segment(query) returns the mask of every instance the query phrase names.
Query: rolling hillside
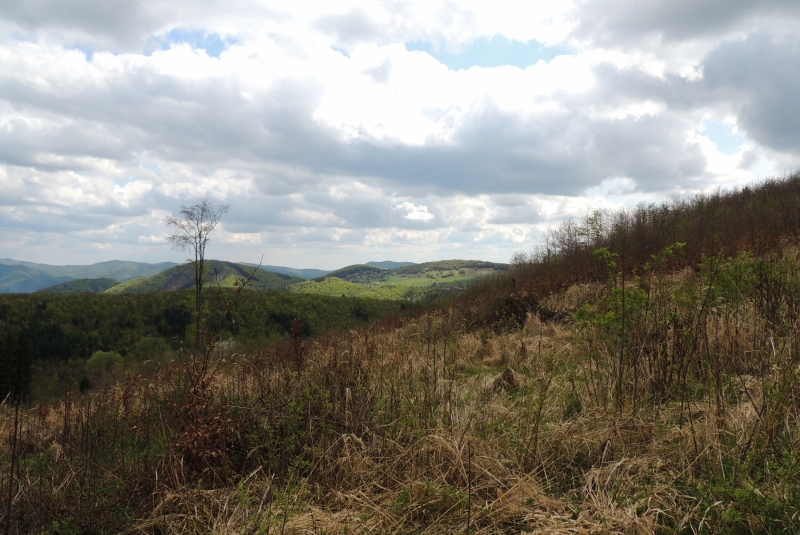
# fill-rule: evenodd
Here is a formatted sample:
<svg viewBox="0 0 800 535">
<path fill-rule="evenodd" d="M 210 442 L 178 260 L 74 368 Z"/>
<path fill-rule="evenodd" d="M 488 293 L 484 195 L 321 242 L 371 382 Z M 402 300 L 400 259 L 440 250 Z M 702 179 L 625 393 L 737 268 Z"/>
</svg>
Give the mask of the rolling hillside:
<svg viewBox="0 0 800 535">
<path fill-rule="evenodd" d="M 191 264 L 183 264 L 154 275 L 142 277 L 124 282 L 106 290 L 106 293 L 146 293 L 194 288 L 194 271 Z M 205 267 L 206 275 L 206 285 L 216 285 L 218 281 L 222 287 L 232 287 L 237 279 L 246 278 L 252 273 L 255 268 L 229 262 L 214 260 L 208 260 Z M 253 288 L 264 289 L 283 290 L 294 284 L 304 282 L 301 278 L 283 274 L 257 269 L 251 280 Z"/>
</svg>

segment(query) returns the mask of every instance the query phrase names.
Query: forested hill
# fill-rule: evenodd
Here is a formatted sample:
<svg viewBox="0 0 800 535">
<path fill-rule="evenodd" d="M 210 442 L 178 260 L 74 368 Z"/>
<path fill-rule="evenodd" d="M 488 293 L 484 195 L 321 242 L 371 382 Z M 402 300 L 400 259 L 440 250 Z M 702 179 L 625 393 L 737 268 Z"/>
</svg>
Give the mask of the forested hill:
<svg viewBox="0 0 800 535">
<path fill-rule="evenodd" d="M 216 260 L 207 260 L 204 267 L 206 284 L 224 287 L 233 287 L 236 281 L 250 277 L 253 288 L 264 289 L 285 290 L 291 285 L 302 282 L 302 278 L 255 268 L 235 263 Z M 130 280 L 108 289 L 105 293 L 146 293 L 194 288 L 195 278 L 193 265 L 189 263 L 174 267 L 155 275 Z"/>
<path fill-rule="evenodd" d="M 333 278 L 338 278 L 350 282 L 364 282 L 373 280 L 387 273 L 388 269 L 365 264 L 357 264 L 344 267 L 328 273 L 313 280 L 317 281 L 321 281 L 328 277 Z"/>
</svg>

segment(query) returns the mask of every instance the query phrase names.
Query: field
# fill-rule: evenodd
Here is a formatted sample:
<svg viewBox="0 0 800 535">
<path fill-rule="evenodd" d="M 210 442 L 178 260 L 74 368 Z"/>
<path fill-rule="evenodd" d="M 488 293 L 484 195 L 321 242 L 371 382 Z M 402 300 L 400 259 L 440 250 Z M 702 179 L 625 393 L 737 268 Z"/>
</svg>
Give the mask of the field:
<svg viewBox="0 0 800 535">
<path fill-rule="evenodd" d="M 433 285 L 465 286 L 481 277 L 492 274 L 498 273 L 494 268 L 468 268 L 440 269 L 431 269 L 427 271 L 419 273 L 403 273 L 391 274 L 382 280 L 382 284 L 398 286 L 419 287 L 429 287 Z"/>
<path fill-rule="evenodd" d="M 348 266 L 319 278 L 292 286 L 290 291 L 304 293 L 318 293 L 324 295 L 335 295 L 412 301 L 424 298 L 428 290 L 463 290 L 469 285 L 488 275 L 496 275 L 504 272 L 508 269 L 508 265 L 479 261 L 449 260 L 410 265 L 390 270 L 367 265 Z"/>
<path fill-rule="evenodd" d="M 293 285 L 289 290 L 294 293 L 305 293 L 332 296 L 367 298 L 391 300 L 413 300 L 415 293 L 397 285 L 383 284 L 359 284 L 345 281 L 335 277 L 327 277 L 320 281 L 308 281 Z"/>
</svg>

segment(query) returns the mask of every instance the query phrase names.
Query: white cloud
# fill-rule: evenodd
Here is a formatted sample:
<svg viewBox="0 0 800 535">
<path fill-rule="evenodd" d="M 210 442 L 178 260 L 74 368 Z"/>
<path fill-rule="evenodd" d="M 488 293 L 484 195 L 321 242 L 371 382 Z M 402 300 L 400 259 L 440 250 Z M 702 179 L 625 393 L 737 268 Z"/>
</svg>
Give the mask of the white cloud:
<svg viewBox="0 0 800 535">
<path fill-rule="evenodd" d="M 407 201 L 395 206 L 393 210 L 403 213 L 403 217 L 408 220 L 413 221 L 428 222 L 435 219 L 435 215 L 429 212 L 427 205 L 416 205 Z"/>
<path fill-rule="evenodd" d="M 203 198 L 233 206 L 212 246 L 221 257 L 242 258 L 259 246 L 292 265 L 315 266 L 368 256 L 378 246 L 390 258 L 418 260 L 435 255 L 487 255 L 500 262 L 538 235 L 543 225 L 597 206 L 611 207 L 749 181 L 799 166 L 800 77 L 788 66 L 800 61 L 798 2 L 704 2 L 652 0 L 497 1 L 319 2 L 194 0 L 153 4 L 135 0 L 121 5 L 85 0 L 69 3 L 44 0 L 3 5 L 0 23 L 0 227 L 7 238 L 0 246 L 0 255 L 80 263 L 121 255 L 134 259 L 181 259 L 163 241 L 163 217 Z M 465 54 L 494 36 L 555 46 L 566 53 L 523 69 L 511 66 L 452 70 L 424 51 L 409 51 L 410 43 L 424 43 L 430 50 Z M 745 140 L 737 150 L 723 152 L 701 127 L 708 116 L 727 120 Z M 212 36 L 220 45 L 218 57 L 199 46 Z M 94 250 L 94 243 L 112 244 L 110 250 Z"/>
<path fill-rule="evenodd" d="M 139 236 L 137 240 L 138 243 L 147 244 L 164 244 L 168 243 L 169 235 L 165 233 L 159 235 Z"/>
</svg>

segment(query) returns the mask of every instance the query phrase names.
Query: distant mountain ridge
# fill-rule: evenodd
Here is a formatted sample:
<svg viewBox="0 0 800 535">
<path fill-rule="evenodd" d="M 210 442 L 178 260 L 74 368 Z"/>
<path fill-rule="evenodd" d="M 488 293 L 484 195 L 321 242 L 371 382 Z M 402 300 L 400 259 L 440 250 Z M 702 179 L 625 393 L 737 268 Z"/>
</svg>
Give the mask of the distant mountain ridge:
<svg viewBox="0 0 800 535">
<path fill-rule="evenodd" d="M 108 278 L 86 278 L 84 279 L 74 279 L 51 286 L 37 291 L 36 293 L 58 293 L 62 294 L 85 293 L 102 293 L 110 288 L 120 284 L 120 281 Z"/>
<path fill-rule="evenodd" d="M 327 276 L 339 276 L 331 274 L 351 268 L 353 266 L 346 266 L 333 271 L 329 270 L 315 269 L 305 268 L 307 269 L 292 268 L 283 266 L 261 265 L 260 267 L 265 270 L 299 277 L 307 280 L 316 279 Z M 371 261 L 365 264 L 357 264 L 357 266 L 369 266 L 389 270 L 416 265 L 412 262 L 384 261 Z M 257 264 L 244 262 L 240 262 L 241 265 L 256 267 Z"/>
<path fill-rule="evenodd" d="M 408 266 L 415 265 L 415 262 L 384 261 L 369 261 L 366 265 L 377 267 L 390 270 Z"/>
<path fill-rule="evenodd" d="M 138 262 L 113 260 L 87 265 L 74 265 L 58 266 L 6 259 L 0 259 L 0 293 L 30 293 L 42 290 L 55 293 L 95 292 L 124 293 L 142 293 L 191 287 L 194 275 L 189 276 L 190 264 L 178 264 L 171 262 L 151 264 Z M 386 260 L 346 266 L 333 271 L 318 269 L 302 269 L 262 264 L 253 280 L 253 286 L 266 289 L 285 289 L 293 284 L 307 280 L 321 281 L 328 277 L 336 277 L 348 282 L 362 284 L 397 284 L 393 277 L 434 276 L 431 272 L 464 268 L 505 270 L 509 265 L 475 260 L 450 260 L 420 263 L 393 261 Z M 237 263 L 209 260 L 209 267 L 213 265 L 221 269 L 221 277 L 227 280 L 248 275 L 257 265 L 252 263 Z M 112 281 L 119 281 L 119 285 L 111 286 Z"/>
<path fill-rule="evenodd" d="M 177 264 L 170 262 L 164 262 L 155 264 L 127 261 L 114 260 L 87 265 L 77 265 L 57 266 L 2 258 L 0 262 L 0 293 L 29 293 L 34 292 L 76 279 L 100 279 L 105 278 L 120 281 L 126 281 L 142 276 L 156 274 Z"/>
<path fill-rule="evenodd" d="M 314 269 L 309 268 L 305 269 L 293 268 L 283 266 L 261 265 L 260 269 L 267 271 L 298 277 L 308 280 L 326 275 L 329 271 L 328 270 Z M 245 266 L 254 267 L 258 266 L 258 264 L 243 262 L 238 263 Z"/>
<path fill-rule="evenodd" d="M 62 276 L 56 276 L 21 265 L 14 265 L 0 264 L 0 293 L 29 293 L 70 280 L 72 277 Z"/>
</svg>

